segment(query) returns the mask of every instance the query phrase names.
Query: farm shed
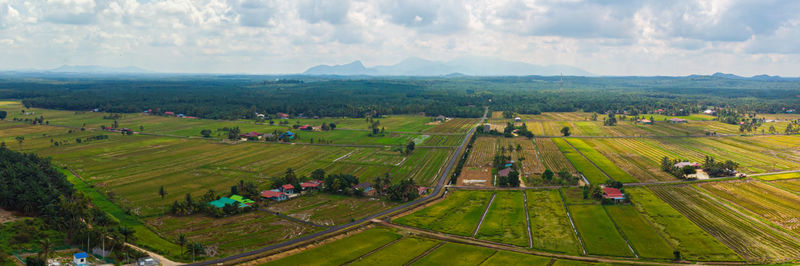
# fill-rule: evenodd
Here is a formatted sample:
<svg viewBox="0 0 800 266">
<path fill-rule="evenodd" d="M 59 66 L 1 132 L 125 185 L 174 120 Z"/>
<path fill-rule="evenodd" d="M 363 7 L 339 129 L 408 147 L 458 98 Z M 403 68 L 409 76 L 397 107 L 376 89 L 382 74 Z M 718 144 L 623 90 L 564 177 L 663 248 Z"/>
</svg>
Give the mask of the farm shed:
<svg viewBox="0 0 800 266">
<path fill-rule="evenodd" d="M 226 205 L 231 204 L 235 204 L 239 206 L 239 207 L 243 207 L 247 206 L 230 198 L 226 197 L 221 197 L 220 199 L 213 201 L 209 202 L 209 204 L 217 208 L 222 208 Z"/>
<path fill-rule="evenodd" d="M 255 203 L 255 201 L 242 197 L 244 196 L 237 195 L 233 195 L 229 198 L 231 199 L 238 202 L 249 206 Z"/>
<path fill-rule="evenodd" d="M 610 187 L 604 187 L 603 190 L 603 198 L 607 199 L 611 199 L 617 201 L 621 201 L 625 199 L 624 195 L 619 189 Z"/>
<path fill-rule="evenodd" d="M 264 198 L 273 200 L 278 201 L 282 201 L 288 199 L 287 195 L 284 193 L 280 191 L 276 190 L 267 190 L 261 192 L 261 197 Z"/>
<path fill-rule="evenodd" d="M 651 120 L 647 119 L 641 119 L 636 121 L 639 123 L 642 124 L 653 124 L 653 122 Z"/>
</svg>

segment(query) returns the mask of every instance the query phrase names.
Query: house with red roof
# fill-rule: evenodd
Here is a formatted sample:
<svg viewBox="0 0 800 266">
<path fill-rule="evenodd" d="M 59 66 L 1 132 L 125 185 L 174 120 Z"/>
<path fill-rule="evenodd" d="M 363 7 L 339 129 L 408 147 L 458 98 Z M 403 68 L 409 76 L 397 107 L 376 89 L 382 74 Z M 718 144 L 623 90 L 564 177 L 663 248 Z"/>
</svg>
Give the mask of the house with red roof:
<svg viewBox="0 0 800 266">
<path fill-rule="evenodd" d="M 322 183 L 320 182 L 315 182 L 319 180 L 311 180 L 313 181 L 305 182 L 301 183 L 300 185 L 302 190 L 318 189 L 321 188 Z"/>
<path fill-rule="evenodd" d="M 310 131 L 313 130 L 313 127 L 310 125 L 307 124 L 299 127 L 297 128 L 300 130 Z"/>
<path fill-rule="evenodd" d="M 282 201 L 288 199 L 287 195 L 279 190 L 275 189 L 276 190 L 266 190 L 261 192 L 261 197 L 267 199 L 269 199 L 277 201 Z"/>
<path fill-rule="evenodd" d="M 166 115 L 170 115 L 171 116 L 175 114 L 174 112 L 168 111 L 163 113 Z"/>
<path fill-rule="evenodd" d="M 280 119 L 288 119 L 289 117 L 289 115 L 285 113 L 279 112 L 277 114 Z"/>
<path fill-rule="evenodd" d="M 240 134 L 240 138 L 241 136 L 242 140 L 255 139 L 261 139 L 263 135 L 257 132 L 253 131 L 252 132 Z"/>
<path fill-rule="evenodd" d="M 284 184 L 286 185 L 282 185 L 280 189 L 283 193 L 289 194 L 293 194 L 295 187 L 291 184 Z"/>
<path fill-rule="evenodd" d="M 428 187 L 423 187 L 421 186 L 417 188 L 418 192 L 418 195 L 423 195 L 427 194 Z"/>
<path fill-rule="evenodd" d="M 623 201 L 625 198 L 624 193 L 622 193 L 619 189 L 610 187 L 604 187 L 603 190 L 603 198 L 606 199 L 610 199 L 616 201 Z"/>
</svg>

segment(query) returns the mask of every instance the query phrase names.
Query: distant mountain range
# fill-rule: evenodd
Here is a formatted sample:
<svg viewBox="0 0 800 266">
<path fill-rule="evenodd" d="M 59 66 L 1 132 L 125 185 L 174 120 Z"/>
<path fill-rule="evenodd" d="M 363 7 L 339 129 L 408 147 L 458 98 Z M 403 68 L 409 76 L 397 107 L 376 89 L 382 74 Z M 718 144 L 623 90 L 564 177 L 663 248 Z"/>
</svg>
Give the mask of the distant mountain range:
<svg viewBox="0 0 800 266">
<path fill-rule="evenodd" d="M 309 75 L 341 75 L 345 76 L 354 75 L 383 76 L 460 76 L 464 75 L 471 76 L 519 76 L 532 75 L 553 76 L 557 75 L 580 76 L 592 76 L 592 74 L 582 69 L 570 66 L 560 65 L 554 65 L 542 66 L 533 64 L 480 57 L 465 57 L 445 62 L 435 61 L 412 57 L 393 65 L 366 67 L 359 61 L 355 61 L 342 65 L 320 65 L 309 68 L 302 74 Z"/>
</svg>

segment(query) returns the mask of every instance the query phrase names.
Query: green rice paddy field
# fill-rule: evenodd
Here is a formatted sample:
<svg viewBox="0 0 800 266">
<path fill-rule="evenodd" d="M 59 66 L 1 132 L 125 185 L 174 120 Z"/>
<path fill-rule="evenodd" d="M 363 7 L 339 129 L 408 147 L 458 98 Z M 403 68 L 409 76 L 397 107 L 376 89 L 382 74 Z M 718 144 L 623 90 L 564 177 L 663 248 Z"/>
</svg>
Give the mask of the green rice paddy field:
<svg viewBox="0 0 800 266">
<path fill-rule="evenodd" d="M 478 231 L 476 237 L 481 239 L 527 247 L 529 243 L 528 239 L 526 218 L 524 208 L 523 193 L 516 191 L 502 191 L 497 193 L 493 202 L 489 209 L 485 219 Z"/>
<path fill-rule="evenodd" d="M 486 191 L 451 191 L 445 199 L 439 202 L 421 210 L 394 220 L 395 223 L 458 235 L 467 236 L 471 236 L 477 226 L 486 207 L 491 197 L 492 192 Z"/>
</svg>

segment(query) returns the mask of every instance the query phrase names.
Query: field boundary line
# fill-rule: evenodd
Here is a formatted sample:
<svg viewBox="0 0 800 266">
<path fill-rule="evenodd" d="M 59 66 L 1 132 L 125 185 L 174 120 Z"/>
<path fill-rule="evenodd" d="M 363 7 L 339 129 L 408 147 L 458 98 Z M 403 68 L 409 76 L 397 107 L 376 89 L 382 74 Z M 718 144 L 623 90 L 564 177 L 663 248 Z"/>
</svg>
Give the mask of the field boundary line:
<svg viewBox="0 0 800 266">
<path fill-rule="evenodd" d="M 409 261 L 404 264 L 404 266 L 410 265 L 423 258 L 436 250 L 447 242 L 443 240 L 439 240 L 441 241 L 435 245 L 424 252 L 413 258 Z"/>
<path fill-rule="evenodd" d="M 616 181 L 602 169 L 598 166 L 597 167 L 596 163 L 591 160 L 586 156 L 579 150 L 573 146 L 573 144 L 569 142 L 566 138 L 563 138 L 566 143 L 571 147 L 579 154 L 585 159 L 591 163 L 591 164 L 608 178 L 613 181 Z"/>
<path fill-rule="evenodd" d="M 496 195 L 496 191 L 495 193 L 493 193 L 488 204 L 487 205 L 481 218 L 472 235 L 473 238 L 477 236 L 476 235 L 478 232 L 491 206 Z"/>
<path fill-rule="evenodd" d="M 612 215 L 609 214 L 605 205 L 601 205 L 601 206 L 606 214 L 612 222 L 614 226 L 617 231 L 622 237 L 625 240 L 626 244 L 631 251 L 637 260 L 639 257 L 639 255 L 637 250 L 632 247 L 629 240 L 622 230 L 620 228 L 617 223 L 612 216 Z"/>
<path fill-rule="evenodd" d="M 800 242 L 800 239 L 793 233 L 788 232 L 784 229 L 758 214 L 751 211 L 741 206 L 726 199 L 712 196 L 708 190 L 697 186 L 691 186 L 689 187 L 708 199 L 717 203 L 724 208 L 742 216 L 747 219 L 762 225 L 766 229 L 770 229 L 773 231 L 778 232 L 785 236 L 790 238 L 795 241 Z"/>
<path fill-rule="evenodd" d="M 489 256 L 488 256 L 481 261 L 479 261 L 481 262 L 475 265 L 482 265 L 488 260 L 499 252 L 499 250 L 495 249 L 493 249 L 494 252 Z"/>
<path fill-rule="evenodd" d="M 532 236 L 529 212 L 528 208 L 527 199 L 527 195 L 526 191 L 522 191 L 524 202 L 525 216 L 526 214 L 527 229 L 529 244 L 529 248 L 533 248 L 532 241 Z"/>
<path fill-rule="evenodd" d="M 341 265 L 348 265 L 356 261 L 358 261 L 365 257 L 369 256 L 379 251 L 384 249 L 389 246 L 401 240 L 407 238 L 405 237 L 400 237 L 375 249 L 363 254 L 360 256 L 352 260 L 346 262 Z"/>
<path fill-rule="evenodd" d="M 564 197 L 563 192 L 560 188 L 559 190 L 559 194 L 562 201 L 562 204 L 564 208 L 569 220 L 573 230 L 574 235 L 578 241 L 580 247 L 583 253 L 583 255 L 587 255 L 587 252 L 582 241 L 580 234 L 576 228 L 574 224 L 573 220 L 571 216 L 571 213 L 566 203 L 566 201 Z"/>
</svg>

